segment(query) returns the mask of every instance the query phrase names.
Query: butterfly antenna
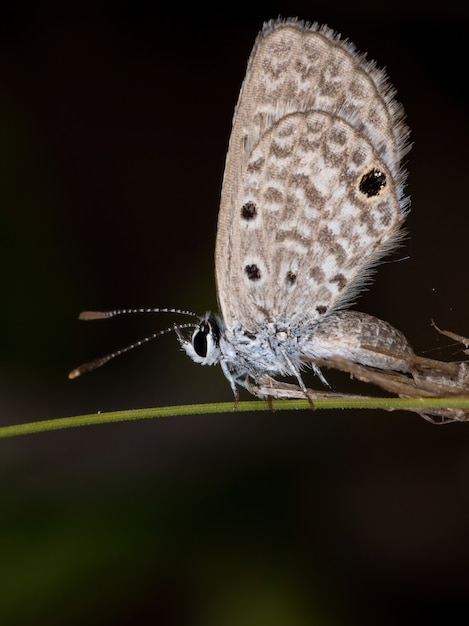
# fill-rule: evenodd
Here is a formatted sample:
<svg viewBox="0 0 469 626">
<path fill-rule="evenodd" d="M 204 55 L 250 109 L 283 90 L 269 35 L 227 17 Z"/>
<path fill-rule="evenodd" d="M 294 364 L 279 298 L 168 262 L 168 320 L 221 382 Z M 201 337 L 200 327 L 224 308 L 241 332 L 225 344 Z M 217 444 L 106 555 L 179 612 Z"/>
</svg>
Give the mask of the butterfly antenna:
<svg viewBox="0 0 469 626">
<path fill-rule="evenodd" d="M 132 343 L 105 356 L 83 364 L 80 366 L 72 370 L 68 375 L 68 379 L 74 379 L 84 374 L 92 371 L 100 367 L 114 358 L 144 344 L 149 342 L 158 337 L 173 331 L 177 331 L 186 328 L 193 328 L 197 326 L 196 324 L 189 323 L 172 326 L 148 336 L 142 339 Z M 87 319 L 100 319 L 98 318 L 84 318 Z M 150 310 L 151 312 L 155 312 L 154 310 Z"/>
<path fill-rule="evenodd" d="M 79 319 L 89 321 L 87 320 L 105 319 L 123 315 L 136 314 L 161 313 L 169 313 L 186 315 L 194 317 L 198 317 L 194 312 L 180 309 L 170 308 L 137 308 L 135 309 L 122 309 L 107 311 L 84 311 L 79 314 Z"/>
</svg>

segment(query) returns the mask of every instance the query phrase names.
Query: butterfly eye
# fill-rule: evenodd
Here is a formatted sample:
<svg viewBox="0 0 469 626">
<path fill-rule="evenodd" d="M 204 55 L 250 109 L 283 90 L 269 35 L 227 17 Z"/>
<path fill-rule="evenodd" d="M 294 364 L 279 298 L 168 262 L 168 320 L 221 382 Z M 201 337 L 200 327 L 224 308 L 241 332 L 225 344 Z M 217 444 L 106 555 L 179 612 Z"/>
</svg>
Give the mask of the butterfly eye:
<svg viewBox="0 0 469 626">
<path fill-rule="evenodd" d="M 209 325 L 207 324 L 202 325 L 194 333 L 192 339 L 192 344 L 194 349 L 198 356 L 205 358 L 207 355 L 208 346 L 207 341 L 207 336 L 210 330 Z"/>
</svg>

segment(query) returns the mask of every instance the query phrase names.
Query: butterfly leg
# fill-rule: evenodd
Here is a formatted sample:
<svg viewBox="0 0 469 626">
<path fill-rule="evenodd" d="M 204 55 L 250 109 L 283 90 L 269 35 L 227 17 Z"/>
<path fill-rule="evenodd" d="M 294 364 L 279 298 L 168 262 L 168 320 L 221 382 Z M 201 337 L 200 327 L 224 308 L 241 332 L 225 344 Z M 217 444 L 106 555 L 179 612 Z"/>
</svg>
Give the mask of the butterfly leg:
<svg viewBox="0 0 469 626">
<path fill-rule="evenodd" d="M 305 399 L 305 394 L 301 388 L 297 385 L 282 382 L 275 379 L 266 374 L 263 374 L 258 377 L 253 384 L 249 380 L 245 380 L 243 384 L 248 391 L 259 398 L 266 399 Z"/>
<path fill-rule="evenodd" d="M 315 408 L 310 390 L 308 390 L 303 381 L 301 375 L 300 371 L 286 352 L 283 352 L 283 355 L 297 379 L 300 388 L 304 396 L 308 401 L 310 405 L 312 410 L 315 410 Z M 323 379 L 322 373 L 320 378 Z"/>
<path fill-rule="evenodd" d="M 299 380 L 301 386 L 279 381 L 265 374 L 263 374 L 256 379 L 255 383 L 251 383 L 246 379 L 244 385 L 249 392 L 256 396 L 267 400 L 272 410 L 271 403 L 273 399 L 307 399 L 312 409 L 315 410 L 314 401 L 315 392 L 309 389 L 308 390 L 299 376 Z"/>
<path fill-rule="evenodd" d="M 221 361 L 221 365 L 223 372 L 225 376 L 229 382 L 234 396 L 234 405 L 236 409 L 239 401 L 239 394 L 237 386 L 237 381 L 235 377 L 230 370 L 225 361 Z"/>
</svg>

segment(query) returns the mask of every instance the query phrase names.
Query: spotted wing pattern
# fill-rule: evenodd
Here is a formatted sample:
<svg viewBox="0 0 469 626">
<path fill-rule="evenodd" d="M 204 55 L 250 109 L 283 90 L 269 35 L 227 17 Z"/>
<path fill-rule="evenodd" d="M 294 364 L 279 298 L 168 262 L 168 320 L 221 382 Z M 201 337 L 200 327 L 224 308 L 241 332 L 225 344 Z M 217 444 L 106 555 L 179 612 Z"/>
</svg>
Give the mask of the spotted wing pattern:
<svg viewBox="0 0 469 626">
<path fill-rule="evenodd" d="M 403 121 L 403 112 L 386 80 L 385 74 L 327 28 L 289 20 L 266 23 L 255 44 L 235 112 L 224 177 L 216 246 L 216 275 L 220 310 L 227 330 L 238 326 L 254 333 L 268 323 L 312 326 L 325 314 L 348 303 L 367 278 L 367 270 L 396 243 L 406 210 L 403 188 L 404 177 L 400 163 L 407 149 L 407 129 Z"/>
</svg>

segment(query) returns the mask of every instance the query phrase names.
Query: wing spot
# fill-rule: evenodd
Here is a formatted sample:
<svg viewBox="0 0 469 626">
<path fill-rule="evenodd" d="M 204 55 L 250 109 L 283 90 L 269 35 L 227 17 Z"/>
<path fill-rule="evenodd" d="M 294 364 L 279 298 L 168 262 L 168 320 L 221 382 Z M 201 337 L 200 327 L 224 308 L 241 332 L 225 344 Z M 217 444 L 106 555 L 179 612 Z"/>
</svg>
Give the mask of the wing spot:
<svg viewBox="0 0 469 626">
<path fill-rule="evenodd" d="M 273 204 L 277 203 L 278 204 L 282 203 L 283 199 L 283 195 L 282 192 L 274 187 L 270 186 L 265 190 L 264 195 L 264 199 L 269 203 Z"/>
<path fill-rule="evenodd" d="M 292 156 L 293 149 L 292 146 L 282 145 L 274 141 L 273 141 L 270 148 L 270 154 L 279 159 L 286 159 Z"/>
<path fill-rule="evenodd" d="M 347 280 L 343 274 L 339 273 L 330 279 L 331 284 L 332 283 L 337 283 L 338 287 L 342 290 L 346 285 L 347 284 Z"/>
<path fill-rule="evenodd" d="M 254 220 L 257 215 L 257 208 L 255 204 L 253 202 L 249 201 L 242 206 L 241 211 L 241 217 L 247 221 Z"/>
<path fill-rule="evenodd" d="M 325 276 L 324 272 L 320 267 L 316 266 L 312 268 L 311 267 L 309 274 L 310 278 L 311 278 L 319 284 L 322 284 L 325 280 Z"/>
<path fill-rule="evenodd" d="M 316 307 L 316 311 L 321 315 L 324 315 L 327 311 L 327 309 L 328 307 L 324 305 L 319 305 Z"/>
<path fill-rule="evenodd" d="M 352 153 L 351 158 L 351 160 L 354 165 L 358 167 L 362 166 L 363 165 L 367 155 L 366 154 L 365 150 L 362 148 L 358 148 Z"/>
<path fill-rule="evenodd" d="M 249 280 L 254 281 L 258 281 L 261 277 L 261 273 L 258 266 L 256 264 L 252 264 L 250 265 L 246 265 L 245 268 L 244 268 Z"/>
<path fill-rule="evenodd" d="M 381 171 L 377 169 L 373 169 L 368 172 L 362 176 L 359 185 L 359 191 L 369 198 L 376 196 L 380 193 L 381 189 L 386 186 L 386 175 Z"/>
<path fill-rule="evenodd" d="M 288 271 L 286 275 L 286 280 L 287 284 L 292 285 L 294 285 L 297 279 L 297 275 L 291 271 Z"/>
<path fill-rule="evenodd" d="M 253 173 L 257 173 L 261 171 L 264 166 L 265 160 L 265 158 L 261 157 L 256 160 L 257 161 L 252 161 L 248 164 L 247 169 L 248 172 Z"/>
<path fill-rule="evenodd" d="M 341 129 L 337 128 L 331 130 L 329 138 L 331 141 L 341 146 L 344 146 L 347 142 L 347 135 L 345 131 Z"/>
</svg>

